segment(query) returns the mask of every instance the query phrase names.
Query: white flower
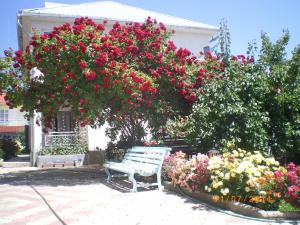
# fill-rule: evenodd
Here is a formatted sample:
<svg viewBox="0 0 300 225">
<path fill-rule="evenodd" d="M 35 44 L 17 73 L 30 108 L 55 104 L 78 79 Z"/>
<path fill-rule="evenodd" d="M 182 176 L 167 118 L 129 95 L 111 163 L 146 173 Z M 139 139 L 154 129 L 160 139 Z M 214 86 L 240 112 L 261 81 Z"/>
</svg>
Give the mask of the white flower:
<svg viewBox="0 0 300 225">
<path fill-rule="evenodd" d="M 226 173 L 224 177 L 225 180 L 229 180 L 230 178 L 230 173 Z"/>
<path fill-rule="evenodd" d="M 257 177 L 260 177 L 261 175 L 262 174 L 258 171 L 254 171 L 253 175 Z"/>
<path fill-rule="evenodd" d="M 229 189 L 227 188 L 223 189 L 221 189 L 221 191 L 222 195 L 226 196 L 229 192 Z"/>
<path fill-rule="evenodd" d="M 249 186 L 248 188 L 247 186 L 245 189 L 246 192 L 249 192 L 250 190 Z"/>
</svg>

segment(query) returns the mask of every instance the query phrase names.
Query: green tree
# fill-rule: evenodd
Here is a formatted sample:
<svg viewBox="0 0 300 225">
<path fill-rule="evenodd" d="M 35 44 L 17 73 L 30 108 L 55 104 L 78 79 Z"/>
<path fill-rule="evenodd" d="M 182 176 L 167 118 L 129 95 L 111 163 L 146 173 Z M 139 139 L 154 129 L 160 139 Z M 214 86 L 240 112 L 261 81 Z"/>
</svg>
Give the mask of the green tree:
<svg viewBox="0 0 300 225">
<path fill-rule="evenodd" d="M 220 48 L 220 52 L 222 60 L 225 64 L 227 66 L 229 62 L 229 60 L 231 56 L 231 41 L 230 32 L 227 23 L 227 21 L 223 18 L 220 23 L 219 43 Z"/>
<path fill-rule="evenodd" d="M 259 150 L 266 151 L 268 144 L 268 136 L 267 129 L 269 121 L 268 114 L 263 109 L 263 99 L 265 98 L 267 87 L 265 76 L 261 74 L 259 69 L 256 65 L 249 63 L 244 64 L 239 61 L 230 61 L 225 73 L 225 78 L 211 83 L 203 88 L 203 93 L 199 98 L 199 102 L 194 106 L 191 114 L 187 118 L 185 126 L 186 132 L 186 139 L 192 144 L 197 145 L 200 150 L 204 152 L 214 147 L 223 148 L 228 141 L 236 143 L 239 147 L 251 150 Z"/>
<path fill-rule="evenodd" d="M 270 124 L 268 129 L 269 137 L 269 150 L 278 158 L 282 161 L 286 161 L 294 159 L 297 154 L 299 155 L 300 144 L 299 140 L 300 126 L 299 120 L 300 116 L 300 106 L 299 89 L 300 85 L 299 64 L 299 47 L 294 50 L 292 59 L 288 60 L 285 58 L 286 54 L 285 48 L 290 38 L 288 31 L 284 31 L 283 36 L 274 43 L 273 44 L 266 34 L 262 33 L 262 46 L 259 58 L 259 62 L 266 75 L 268 84 L 268 93 L 264 102 L 264 109 L 269 115 Z"/>
</svg>

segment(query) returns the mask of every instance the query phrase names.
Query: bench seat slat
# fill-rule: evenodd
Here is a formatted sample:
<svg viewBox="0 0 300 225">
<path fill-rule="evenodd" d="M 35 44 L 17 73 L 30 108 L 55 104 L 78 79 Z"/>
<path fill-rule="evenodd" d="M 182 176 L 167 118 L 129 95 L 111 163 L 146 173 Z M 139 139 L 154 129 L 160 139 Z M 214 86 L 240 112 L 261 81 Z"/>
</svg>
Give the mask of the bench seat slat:
<svg viewBox="0 0 300 225">
<path fill-rule="evenodd" d="M 125 155 L 124 158 L 124 159 L 128 161 L 132 161 L 142 163 L 146 163 L 153 164 L 158 166 L 160 163 L 160 161 L 153 159 L 144 158 L 136 157 L 129 156 Z"/>
<path fill-rule="evenodd" d="M 160 153 L 164 154 L 166 151 L 166 149 L 166 148 L 157 147 L 134 147 L 129 150 L 127 151 L 130 152 L 140 152 L 144 153 L 147 152 Z M 167 148 L 168 149 L 169 149 L 171 148 Z"/>
<path fill-rule="evenodd" d="M 120 163 L 113 162 L 109 162 L 104 164 L 104 167 L 117 171 L 129 174 L 133 174 L 137 173 L 142 175 L 146 175 L 148 176 L 152 175 L 156 173 L 158 168 L 154 166 L 147 164 L 142 165 L 141 163 L 128 162 Z"/>
<path fill-rule="evenodd" d="M 161 161 L 161 159 L 165 156 L 156 154 L 148 153 L 136 153 L 128 152 L 127 151 L 126 156 L 129 156 L 143 158 L 147 158 L 156 160 Z"/>
</svg>

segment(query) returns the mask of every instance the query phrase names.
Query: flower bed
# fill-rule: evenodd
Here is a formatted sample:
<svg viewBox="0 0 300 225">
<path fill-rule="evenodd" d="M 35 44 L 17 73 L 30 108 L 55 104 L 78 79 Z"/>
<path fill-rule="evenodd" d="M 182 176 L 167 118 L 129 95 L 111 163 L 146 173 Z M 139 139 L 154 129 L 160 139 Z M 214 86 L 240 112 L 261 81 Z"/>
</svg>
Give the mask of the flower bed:
<svg viewBox="0 0 300 225">
<path fill-rule="evenodd" d="M 185 154 L 180 151 L 167 157 L 164 164 L 162 173 L 165 180 L 169 180 L 175 186 L 182 188 L 190 193 L 195 192 L 207 193 L 219 201 L 228 202 L 237 202 L 253 206 L 260 209 L 271 211 L 278 210 L 282 204 L 291 204 L 295 210 L 300 210 L 300 167 L 290 162 L 286 167 L 280 166 L 278 162 L 272 157 L 265 157 L 262 153 L 258 152 L 253 153 L 237 148 L 231 143 L 221 156 L 214 156 L 209 158 L 205 155 L 199 154 L 190 160 L 186 159 Z"/>
</svg>

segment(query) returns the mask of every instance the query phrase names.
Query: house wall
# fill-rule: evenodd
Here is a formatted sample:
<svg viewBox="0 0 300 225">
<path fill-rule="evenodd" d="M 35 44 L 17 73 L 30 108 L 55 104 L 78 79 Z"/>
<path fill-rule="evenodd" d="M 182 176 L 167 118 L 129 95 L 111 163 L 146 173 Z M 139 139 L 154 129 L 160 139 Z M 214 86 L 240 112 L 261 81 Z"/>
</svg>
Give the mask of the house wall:
<svg viewBox="0 0 300 225">
<path fill-rule="evenodd" d="M 188 49 L 197 56 L 199 55 L 199 51 L 202 51 L 204 47 L 208 46 L 211 38 L 215 31 L 201 30 L 183 28 L 181 29 L 176 29 L 175 34 L 171 38 L 177 47 L 183 47 Z M 72 18 L 61 18 L 47 17 L 27 16 L 23 16 L 20 21 L 22 24 L 22 41 L 23 49 L 28 44 L 31 37 L 33 31 L 36 30 L 42 33 L 51 31 L 54 26 L 60 25 L 66 22 L 72 23 L 74 19 Z M 89 149 L 94 149 L 97 147 L 103 149 L 105 149 L 109 140 L 105 135 L 105 130 L 108 125 L 106 124 L 102 127 L 97 129 L 93 129 L 90 127 L 88 127 L 88 139 Z M 32 149 L 36 149 L 33 151 L 38 151 L 38 146 L 42 145 L 41 129 L 34 124 L 31 124 L 32 133 L 31 133 L 33 141 L 32 142 Z M 110 23 L 106 26 L 106 30 L 110 30 L 114 22 L 108 22 Z M 101 21 L 95 21 L 98 22 L 103 22 Z M 169 29 L 173 29 L 172 27 Z"/>
<path fill-rule="evenodd" d="M 0 109 L 7 110 L 8 110 L 8 121 L 0 121 L 0 126 L 23 126 L 28 124 L 26 120 L 24 118 L 24 114 L 26 113 L 20 112 L 20 108 L 9 109 L 9 107 L 4 103 L 6 102 L 0 102 Z"/>
</svg>

